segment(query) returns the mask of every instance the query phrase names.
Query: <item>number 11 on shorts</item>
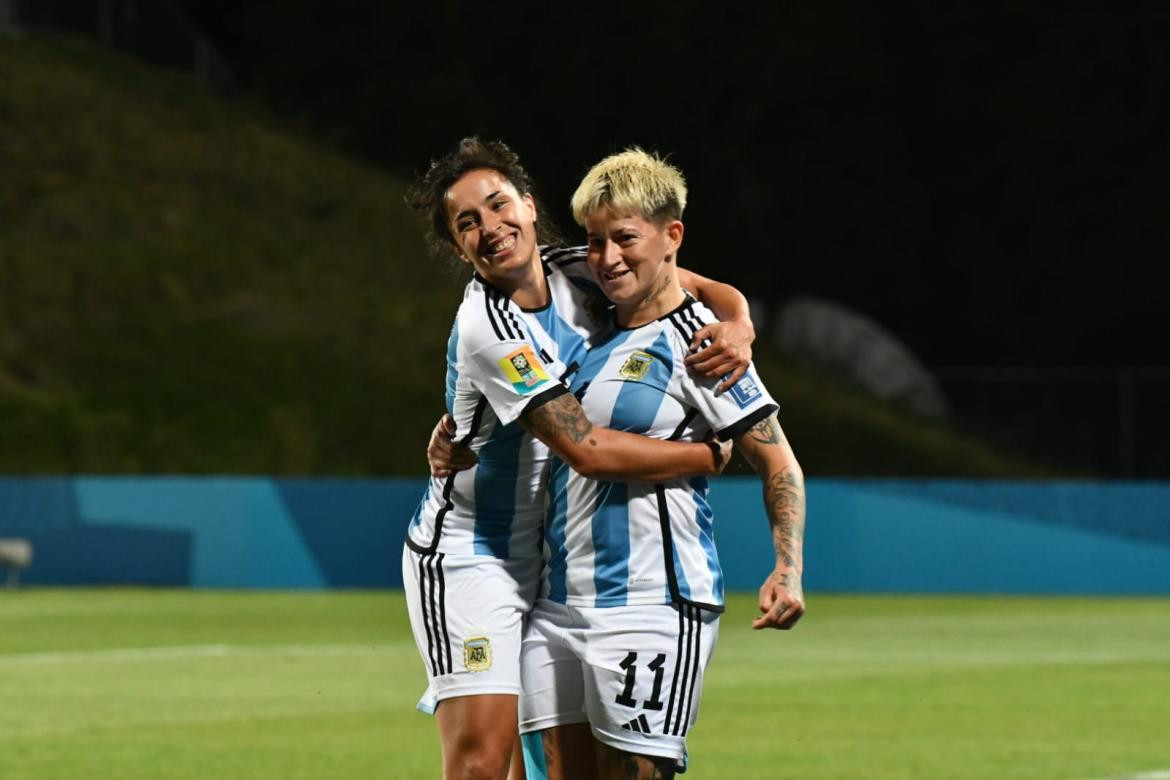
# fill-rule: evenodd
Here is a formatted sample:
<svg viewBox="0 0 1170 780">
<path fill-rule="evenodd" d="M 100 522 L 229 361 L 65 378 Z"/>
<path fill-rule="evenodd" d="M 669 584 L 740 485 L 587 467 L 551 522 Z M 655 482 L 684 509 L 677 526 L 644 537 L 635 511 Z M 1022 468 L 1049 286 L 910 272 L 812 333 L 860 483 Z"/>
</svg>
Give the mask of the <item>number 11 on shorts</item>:
<svg viewBox="0 0 1170 780">
<path fill-rule="evenodd" d="M 636 662 L 638 653 L 630 650 L 618 666 L 626 672 L 623 691 L 615 697 L 616 703 L 633 708 L 637 707 L 637 702 L 632 696 L 635 684 L 637 668 Z M 666 660 L 666 655 L 660 653 L 647 665 L 647 669 L 654 673 L 652 690 L 650 698 L 643 702 L 643 708 L 647 710 L 663 710 L 663 703 L 660 698 L 664 672 L 663 668 Z"/>
</svg>

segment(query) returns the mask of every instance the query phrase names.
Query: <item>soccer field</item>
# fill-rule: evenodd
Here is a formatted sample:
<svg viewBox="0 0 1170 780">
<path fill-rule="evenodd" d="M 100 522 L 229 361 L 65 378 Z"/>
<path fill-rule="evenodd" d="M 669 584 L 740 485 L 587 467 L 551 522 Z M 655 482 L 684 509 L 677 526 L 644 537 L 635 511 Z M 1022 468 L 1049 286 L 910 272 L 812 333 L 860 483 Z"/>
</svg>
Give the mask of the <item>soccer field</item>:
<svg viewBox="0 0 1170 780">
<path fill-rule="evenodd" d="M 732 598 L 706 684 L 700 720 L 692 733 L 690 778 L 1010 778 L 1077 780 L 1170 770 L 1170 600 L 859 597 L 810 595 L 808 615 L 793 632 L 751 632 L 752 598 Z M 174 590 L 29 590 L 0 593 L 0 778 L 433 778 L 440 774 L 433 721 L 412 708 L 424 682 L 399 592 L 229 592 Z"/>
</svg>

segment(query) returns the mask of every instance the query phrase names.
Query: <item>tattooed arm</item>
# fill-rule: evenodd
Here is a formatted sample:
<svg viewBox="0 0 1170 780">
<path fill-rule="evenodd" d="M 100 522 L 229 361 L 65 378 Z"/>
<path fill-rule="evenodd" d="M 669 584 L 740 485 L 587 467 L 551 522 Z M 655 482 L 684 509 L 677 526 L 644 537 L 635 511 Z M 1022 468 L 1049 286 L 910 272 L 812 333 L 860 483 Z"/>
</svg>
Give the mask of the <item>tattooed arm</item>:
<svg viewBox="0 0 1170 780">
<path fill-rule="evenodd" d="M 573 469 L 584 476 L 596 479 L 648 483 L 663 482 L 690 476 L 720 473 L 730 457 L 730 448 L 713 443 L 693 443 L 659 440 L 591 425 L 575 396 L 564 394 L 523 413 L 520 418 L 521 425 L 543 442 Z"/>
<path fill-rule="evenodd" d="M 803 541 L 805 521 L 805 499 L 803 475 L 793 452 L 783 434 L 776 415 L 772 414 L 758 423 L 736 440 L 737 446 L 762 479 L 764 503 L 769 518 L 776 555 L 776 566 L 759 591 L 759 605 L 762 616 L 753 621 L 753 628 L 792 628 L 804 613 L 804 601 L 801 583 Z"/>
</svg>

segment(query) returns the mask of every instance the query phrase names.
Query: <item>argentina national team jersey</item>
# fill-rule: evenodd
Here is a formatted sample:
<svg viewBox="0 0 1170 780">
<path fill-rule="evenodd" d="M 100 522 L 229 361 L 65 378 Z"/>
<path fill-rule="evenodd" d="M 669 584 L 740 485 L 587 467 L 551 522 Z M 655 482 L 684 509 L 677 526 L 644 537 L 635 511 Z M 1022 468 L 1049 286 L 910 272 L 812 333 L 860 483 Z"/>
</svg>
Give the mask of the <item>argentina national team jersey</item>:
<svg viewBox="0 0 1170 780">
<path fill-rule="evenodd" d="M 723 603 L 723 579 L 714 543 L 712 513 L 707 498 L 707 479 L 699 477 L 657 485 L 600 481 L 583 478 L 553 456 L 549 485 L 551 500 L 545 536 L 547 558 L 541 595 L 555 602 L 581 607 L 610 607 L 639 604 L 687 603 L 721 611 Z M 754 366 L 727 392 L 716 395 L 717 380 L 705 380 L 692 375 L 684 364 L 693 333 L 716 318 L 690 295 L 680 307 L 656 321 L 633 329 L 618 329 L 591 350 L 571 386 L 593 424 L 663 439 L 702 441 L 713 431 L 722 441 L 733 439 L 778 409 L 759 379 Z"/>
<path fill-rule="evenodd" d="M 538 310 L 523 310 L 477 274 L 468 284 L 449 339 L 447 358 L 446 405 L 457 426 L 455 440 L 470 447 L 478 455 L 478 465 L 443 479 L 432 478 L 410 522 L 406 542 L 415 552 L 487 555 L 502 558 L 541 556 L 540 532 L 546 506 L 545 480 L 549 451 L 516 421 L 526 408 L 567 392 L 566 384 L 583 362 L 589 345 L 601 328 L 609 329 L 594 302 L 601 296 L 585 264 L 583 249 L 540 249 L 550 294 L 550 304 Z"/>
</svg>

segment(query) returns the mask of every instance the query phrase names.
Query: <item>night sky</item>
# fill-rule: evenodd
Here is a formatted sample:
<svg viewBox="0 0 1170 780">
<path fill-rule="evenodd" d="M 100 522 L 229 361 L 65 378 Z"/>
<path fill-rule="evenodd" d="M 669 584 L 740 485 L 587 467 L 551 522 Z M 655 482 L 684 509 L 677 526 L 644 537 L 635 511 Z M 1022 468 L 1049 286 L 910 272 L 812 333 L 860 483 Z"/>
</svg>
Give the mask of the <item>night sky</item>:
<svg viewBox="0 0 1170 780">
<path fill-rule="evenodd" d="M 517 148 L 540 184 L 540 194 L 571 240 L 580 234 L 568 215 L 567 199 L 585 169 L 603 155 L 635 143 L 671 156 L 692 186 L 682 263 L 734 283 L 773 307 L 801 294 L 836 300 L 879 321 L 932 366 L 1144 366 L 1170 363 L 1162 312 L 1170 278 L 1170 11 L 1166 4 L 918 3 L 874 4 L 853 0 L 719 5 L 701 2 L 578 4 L 524 2 L 492 5 L 434 2 L 296 4 L 191 0 L 187 9 L 218 45 L 235 72 L 238 88 L 357 154 L 399 173 L 412 174 L 468 133 L 500 138 Z"/>
</svg>

